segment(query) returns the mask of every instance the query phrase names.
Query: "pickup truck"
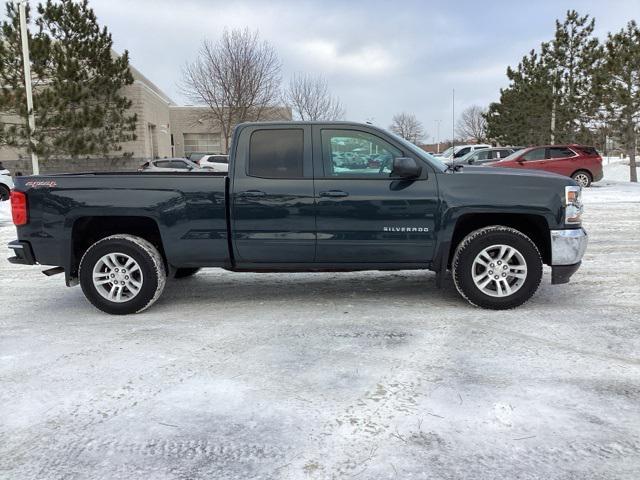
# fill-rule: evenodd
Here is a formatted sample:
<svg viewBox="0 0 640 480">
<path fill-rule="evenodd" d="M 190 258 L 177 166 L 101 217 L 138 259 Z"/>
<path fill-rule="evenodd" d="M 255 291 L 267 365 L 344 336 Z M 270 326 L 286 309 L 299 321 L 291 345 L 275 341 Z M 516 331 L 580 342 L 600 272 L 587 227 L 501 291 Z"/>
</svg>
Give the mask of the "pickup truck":
<svg viewBox="0 0 640 480">
<path fill-rule="evenodd" d="M 343 122 L 276 122 L 239 124 L 233 134 L 228 173 L 182 172 L 82 173 L 18 177 L 12 195 L 12 212 L 18 239 L 8 244 L 15 254 L 11 263 L 52 265 L 44 274 L 65 273 L 67 287 L 80 284 L 87 299 L 96 307 L 111 314 L 126 314 L 143 311 L 159 298 L 168 277 L 187 277 L 203 267 L 218 267 L 232 271 L 269 272 L 429 269 L 435 272 L 437 286 L 449 269 L 458 292 L 473 305 L 494 309 L 509 309 L 525 303 L 536 291 L 542 279 L 543 263 L 551 266 L 552 284 L 566 283 L 579 266 L 588 240 L 581 223 L 581 189 L 574 180 L 550 173 L 488 167 L 449 167 L 402 138 L 371 125 Z M 344 163 L 344 157 L 357 158 L 358 162 Z"/>
</svg>

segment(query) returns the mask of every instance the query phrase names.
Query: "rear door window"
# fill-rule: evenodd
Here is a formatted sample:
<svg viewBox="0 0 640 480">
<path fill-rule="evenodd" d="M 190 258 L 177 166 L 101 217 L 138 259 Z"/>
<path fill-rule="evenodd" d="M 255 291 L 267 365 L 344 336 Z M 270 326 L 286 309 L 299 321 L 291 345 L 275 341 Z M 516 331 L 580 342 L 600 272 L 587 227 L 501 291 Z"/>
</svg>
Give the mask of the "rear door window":
<svg viewBox="0 0 640 480">
<path fill-rule="evenodd" d="M 265 129 L 255 131 L 251 134 L 249 152 L 248 175 L 256 177 L 269 178 L 303 178 L 304 142 L 303 129 Z"/>
<path fill-rule="evenodd" d="M 575 155 L 573 151 L 570 149 L 566 147 L 551 147 L 547 150 L 549 150 L 549 159 L 564 158 L 571 157 Z"/>
</svg>

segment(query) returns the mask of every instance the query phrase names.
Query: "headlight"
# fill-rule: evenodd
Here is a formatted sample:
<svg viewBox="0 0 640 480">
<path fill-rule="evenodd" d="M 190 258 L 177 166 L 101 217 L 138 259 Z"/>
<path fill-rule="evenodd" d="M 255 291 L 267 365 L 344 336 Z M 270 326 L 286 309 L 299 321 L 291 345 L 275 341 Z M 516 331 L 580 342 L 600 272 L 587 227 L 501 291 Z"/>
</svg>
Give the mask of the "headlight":
<svg viewBox="0 0 640 480">
<path fill-rule="evenodd" d="M 581 187 L 577 186 L 565 186 L 565 224 L 580 224 L 583 211 L 583 207 L 581 199 Z"/>
</svg>

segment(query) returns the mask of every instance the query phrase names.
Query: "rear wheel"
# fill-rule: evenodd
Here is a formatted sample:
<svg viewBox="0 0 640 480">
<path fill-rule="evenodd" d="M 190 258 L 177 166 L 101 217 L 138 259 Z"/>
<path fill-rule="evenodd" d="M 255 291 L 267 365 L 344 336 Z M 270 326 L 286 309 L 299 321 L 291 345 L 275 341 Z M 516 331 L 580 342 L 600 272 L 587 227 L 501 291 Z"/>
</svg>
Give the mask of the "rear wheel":
<svg viewBox="0 0 640 480">
<path fill-rule="evenodd" d="M 113 235 L 94 243 L 83 255 L 79 269 L 80 284 L 87 299 L 97 308 L 107 313 L 120 315 L 141 312 L 154 303 L 163 291 L 166 281 L 165 267 L 162 257 L 156 248 L 145 239 L 131 235 Z"/>
<path fill-rule="evenodd" d="M 528 301 L 538 289 L 542 276 L 542 259 L 536 246 L 529 237 L 512 228 L 500 226 L 492 226 L 477 230 L 469 234 L 457 247 L 452 264 L 453 278 L 457 289 L 461 295 L 471 303 L 480 307 L 500 310 L 514 308 Z"/>
<path fill-rule="evenodd" d="M 6 201 L 10 199 L 10 191 L 8 187 L 4 185 L 0 185 L 0 201 Z"/>
<path fill-rule="evenodd" d="M 201 268 L 179 268 L 175 271 L 174 278 L 178 279 L 185 278 L 195 275 L 200 269 Z"/>
<path fill-rule="evenodd" d="M 586 171 L 581 170 L 574 173 L 571 177 L 574 180 L 583 188 L 586 188 L 590 186 L 592 181 L 592 178 L 590 173 Z"/>
</svg>

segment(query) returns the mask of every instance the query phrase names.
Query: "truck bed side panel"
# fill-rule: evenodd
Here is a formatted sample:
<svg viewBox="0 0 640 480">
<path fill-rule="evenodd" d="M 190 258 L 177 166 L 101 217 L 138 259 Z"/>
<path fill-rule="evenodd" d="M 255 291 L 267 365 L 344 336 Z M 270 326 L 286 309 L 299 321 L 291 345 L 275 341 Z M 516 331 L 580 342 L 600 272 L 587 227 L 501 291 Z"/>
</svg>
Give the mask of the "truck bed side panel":
<svg viewBox="0 0 640 480">
<path fill-rule="evenodd" d="M 157 223 L 168 262 L 175 267 L 227 265 L 228 259 L 227 233 L 225 209 L 225 177 L 201 174 L 145 174 L 116 175 L 100 174 L 45 176 L 37 177 L 38 183 L 30 183 L 29 178 L 18 180 L 17 189 L 27 192 L 31 218 L 29 224 L 18 229 L 19 238 L 30 242 L 38 262 L 45 265 L 57 265 L 69 267 L 72 230 L 76 221 L 84 217 L 143 217 L 151 219 Z"/>
</svg>

